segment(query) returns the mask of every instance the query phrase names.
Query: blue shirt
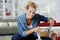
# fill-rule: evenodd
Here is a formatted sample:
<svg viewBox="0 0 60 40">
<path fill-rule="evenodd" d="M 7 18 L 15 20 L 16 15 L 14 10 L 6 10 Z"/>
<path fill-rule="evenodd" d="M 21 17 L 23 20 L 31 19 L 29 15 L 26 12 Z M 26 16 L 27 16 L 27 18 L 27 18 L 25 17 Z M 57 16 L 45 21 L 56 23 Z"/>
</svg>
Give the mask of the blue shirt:
<svg viewBox="0 0 60 40">
<path fill-rule="evenodd" d="M 29 30 L 26 23 L 26 14 L 23 14 L 17 17 L 18 30 L 18 32 L 21 37 L 26 37 L 27 35 L 26 36 L 26 31 L 28 31 Z M 41 23 L 40 22 L 40 21 L 44 21 L 47 22 L 48 20 L 48 18 L 44 16 L 38 14 L 34 14 L 36 15 L 32 18 L 32 24 L 33 28 L 37 27 L 37 24 Z M 33 35 L 37 37 L 37 33 L 36 32 L 32 33 L 35 34 Z"/>
</svg>

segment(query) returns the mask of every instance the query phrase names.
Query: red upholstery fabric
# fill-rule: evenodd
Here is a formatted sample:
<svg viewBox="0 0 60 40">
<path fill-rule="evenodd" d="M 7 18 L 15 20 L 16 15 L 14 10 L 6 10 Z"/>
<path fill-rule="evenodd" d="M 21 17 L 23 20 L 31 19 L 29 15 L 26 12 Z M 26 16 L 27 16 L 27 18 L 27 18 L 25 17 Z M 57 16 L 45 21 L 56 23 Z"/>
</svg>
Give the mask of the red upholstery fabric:
<svg viewBox="0 0 60 40">
<path fill-rule="evenodd" d="M 50 23 L 46 22 L 38 24 L 38 26 L 50 26 Z M 60 26 L 60 23 L 58 23 L 55 21 L 54 20 L 54 25 L 52 26 Z"/>
<path fill-rule="evenodd" d="M 60 40 L 60 37 L 56 37 L 56 40 Z"/>
</svg>

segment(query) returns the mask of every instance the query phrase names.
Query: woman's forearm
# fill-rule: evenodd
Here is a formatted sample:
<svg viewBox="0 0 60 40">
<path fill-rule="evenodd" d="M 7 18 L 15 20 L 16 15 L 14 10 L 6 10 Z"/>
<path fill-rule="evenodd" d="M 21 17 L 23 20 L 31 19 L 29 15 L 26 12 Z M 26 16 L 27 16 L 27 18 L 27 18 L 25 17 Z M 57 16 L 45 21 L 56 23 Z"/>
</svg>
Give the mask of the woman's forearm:
<svg viewBox="0 0 60 40">
<path fill-rule="evenodd" d="M 39 27 L 31 29 L 27 31 L 26 30 L 26 35 L 28 35 L 34 32 L 37 32 L 41 30 L 41 28 Z"/>
<path fill-rule="evenodd" d="M 31 30 L 26 31 L 26 35 L 28 35 L 34 32 L 34 30 L 33 29 L 29 29 Z"/>
</svg>

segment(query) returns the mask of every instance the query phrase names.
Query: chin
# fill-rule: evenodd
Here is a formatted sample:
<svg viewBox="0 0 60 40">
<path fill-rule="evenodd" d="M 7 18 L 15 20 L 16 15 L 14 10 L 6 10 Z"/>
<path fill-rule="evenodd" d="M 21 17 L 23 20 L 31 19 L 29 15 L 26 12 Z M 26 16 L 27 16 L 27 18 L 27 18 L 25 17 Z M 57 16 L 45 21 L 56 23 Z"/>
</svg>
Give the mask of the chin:
<svg viewBox="0 0 60 40">
<path fill-rule="evenodd" d="M 34 17 L 30 17 L 29 15 L 29 19 L 32 19 Z"/>
</svg>

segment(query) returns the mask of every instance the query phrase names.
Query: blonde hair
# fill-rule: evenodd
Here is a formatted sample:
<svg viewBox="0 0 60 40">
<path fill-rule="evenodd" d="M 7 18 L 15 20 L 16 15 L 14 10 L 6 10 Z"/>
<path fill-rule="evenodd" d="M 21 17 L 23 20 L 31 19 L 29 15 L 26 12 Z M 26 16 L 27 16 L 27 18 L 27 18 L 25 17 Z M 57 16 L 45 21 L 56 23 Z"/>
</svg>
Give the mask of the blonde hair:
<svg viewBox="0 0 60 40">
<path fill-rule="evenodd" d="M 29 1 L 26 7 L 27 10 L 29 7 L 30 6 L 36 9 L 36 3 Z"/>
</svg>

